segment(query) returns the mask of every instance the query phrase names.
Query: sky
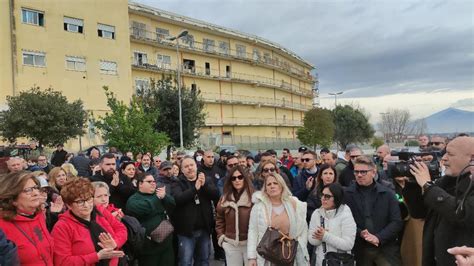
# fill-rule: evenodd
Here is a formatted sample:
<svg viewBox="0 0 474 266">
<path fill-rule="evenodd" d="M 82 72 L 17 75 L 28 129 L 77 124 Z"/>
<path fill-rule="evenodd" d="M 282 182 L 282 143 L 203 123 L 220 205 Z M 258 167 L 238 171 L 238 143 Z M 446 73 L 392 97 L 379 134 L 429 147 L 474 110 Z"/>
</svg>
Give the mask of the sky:
<svg viewBox="0 0 474 266">
<path fill-rule="evenodd" d="M 444 1 L 434 0 L 425 1 L 391 0 L 378 1 L 372 0 L 326 0 L 322 1 L 294 0 L 225 0 L 134 0 L 140 3 L 261 37 L 277 43 L 294 52 L 313 65 L 319 78 L 320 106 L 333 109 L 335 101 L 328 93 L 343 92 L 337 99 L 337 104 L 353 104 L 364 108 L 370 115 L 370 121 L 374 123 L 380 120 L 380 114 L 390 108 L 408 109 L 414 118 L 422 118 L 446 108 L 451 107 L 474 111 L 474 1 L 449 0 Z"/>
</svg>

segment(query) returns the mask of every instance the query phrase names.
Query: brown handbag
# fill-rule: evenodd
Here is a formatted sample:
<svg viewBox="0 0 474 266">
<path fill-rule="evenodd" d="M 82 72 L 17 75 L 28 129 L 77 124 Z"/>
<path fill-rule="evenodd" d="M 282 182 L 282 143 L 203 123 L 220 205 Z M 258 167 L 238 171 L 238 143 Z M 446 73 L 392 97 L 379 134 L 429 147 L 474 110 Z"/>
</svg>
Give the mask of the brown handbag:
<svg viewBox="0 0 474 266">
<path fill-rule="evenodd" d="M 161 221 L 161 222 L 150 234 L 150 236 L 151 240 L 157 243 L 161 243 L 169 236 L 173 233 L 174 229 L 173 225 L 171 223 L 168 219 L 165 219 Z"/>
<path fill-rule="evenodd" d="M 296 255 L 298 243 L 295 239 L 293 239 L 281 232 L 281 231 L 269 226 L 265 232 L 257 247 L 257 253 L 261 256 L 266 260 L 271 262 L 277 265 L 293 265 Z M 267 225 L 269 220 L 266 214 Z M 266 213 L 266 207 L 264 212 Z"/>
</svg>

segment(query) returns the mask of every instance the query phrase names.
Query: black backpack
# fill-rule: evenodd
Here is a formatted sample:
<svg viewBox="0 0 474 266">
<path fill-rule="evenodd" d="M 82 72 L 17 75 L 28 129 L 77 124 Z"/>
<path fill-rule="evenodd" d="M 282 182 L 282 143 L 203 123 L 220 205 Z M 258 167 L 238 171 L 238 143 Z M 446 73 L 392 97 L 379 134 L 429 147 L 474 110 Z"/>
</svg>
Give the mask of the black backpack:
<svg viewBox="0 0 474 266">
<path fill-rule="evenodd" d="M 127 227 L 128 237 L 127 241 L 123 247 L 123 249 L 128 258 L 126 259 L 130 262 L 136 261 L 145 243 L 146 235 L 145 229 L 135 217 L 125 215 L 121 220 L 124 225 Z"/>
</svg>

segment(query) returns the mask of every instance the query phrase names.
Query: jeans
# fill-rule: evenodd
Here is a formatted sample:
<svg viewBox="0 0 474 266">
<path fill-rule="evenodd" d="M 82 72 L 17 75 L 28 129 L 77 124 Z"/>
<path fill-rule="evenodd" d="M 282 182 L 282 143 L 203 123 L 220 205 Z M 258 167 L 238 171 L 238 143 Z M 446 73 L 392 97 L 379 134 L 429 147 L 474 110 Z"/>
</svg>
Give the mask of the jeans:
<svg viewBox="0 0 474 266">
<path fill-rule="evenodd" d="M 179 255 L 179 266 L 193 266 L 191 265 L 200 266 L 209 266 L 210 244 L 210 234 L 204 230 L 197 230 L 192 232 L 192 237 L 182 236 L 184 235 L 178 235 Z M 194 264 L 192 263 L 194 259 Z"/>
</svg>

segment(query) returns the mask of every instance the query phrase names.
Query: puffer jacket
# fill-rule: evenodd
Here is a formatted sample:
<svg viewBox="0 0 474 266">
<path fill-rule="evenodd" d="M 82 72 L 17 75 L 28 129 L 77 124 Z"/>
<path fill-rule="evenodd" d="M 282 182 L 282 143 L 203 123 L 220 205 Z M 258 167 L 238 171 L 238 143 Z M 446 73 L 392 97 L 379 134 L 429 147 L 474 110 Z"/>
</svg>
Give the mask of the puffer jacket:
<svg viewBox="0 0 474 266">
<path fill-rule="evenodd" d="M 266 260 L 257 254 L 257 247 L 269 225 L 267 223 L 266 213 L 271 214 L 272 205 L 268 197 L 261 191 L 256 191 L 252 197 L 252 201 L 254 204 L 250 216 L 247 244 L 247 255 L 249 259 L 257 258 L 257 265 L 261 266 L 265 265 Z M 309 257 L 307 247 L 307 238 L 308 226 L 306 222 L 306 212 L 307 210 L 306 203 L 300 201 L 295 197 L 291 197 L 288 199 L 283 199 L 283 204 L 288 214 L 290 225 L 289 236 L 299 242 L 298 243 L 297 252 L 294 265 L 301 266 L 305 266 L 309 264 Z M 268 217 L 268 223 L 271 223 L 271 217 Z M 293 206 L 296 205 L 296 210 Z"/>
<path fill-rule="evenodd" d="M 316 265 L 318 266 L 322 265 L 324 257 L 322 242 L 326 242 L 326 252 L 350 252 L 354 245 L 356 232 L 357 227 L 350 209 L 347 205 L 341 205 L 338 209 L 328 210 L 321 208 L 314 211 L 312 215 L 308 232 L 308 242 L 316 247 L 315 251 L 316 257 Z M 324 234 L 322 241 L 314 238 L 312 236 L 318 227 L 321 226 L 321 217 L 323 217 L 326 231 Z"/>
<path fill-rule="evenodd" d="M 220 247 L 224 241 L 235 246 L 246 245 L 247 241 L 247 235 L 252 204 L 250 195 L 245 190 L 242 194 L 236 203 L 234 197 L 235 196 L 231 195 L 231 201 L 226 201 L 223 195 L 216 207 L 216 227 L 215 229 L 217 233 L 218 243 Z"/>
</svg>

